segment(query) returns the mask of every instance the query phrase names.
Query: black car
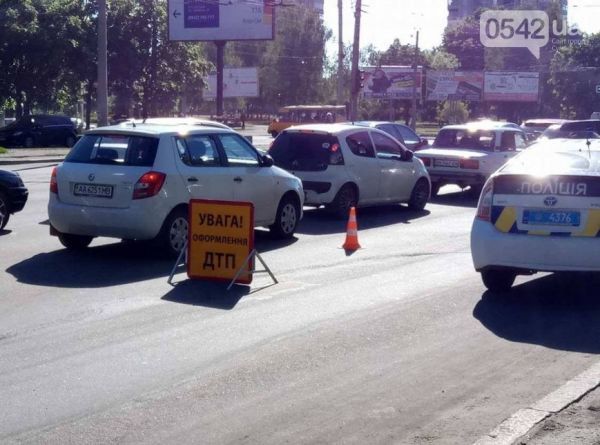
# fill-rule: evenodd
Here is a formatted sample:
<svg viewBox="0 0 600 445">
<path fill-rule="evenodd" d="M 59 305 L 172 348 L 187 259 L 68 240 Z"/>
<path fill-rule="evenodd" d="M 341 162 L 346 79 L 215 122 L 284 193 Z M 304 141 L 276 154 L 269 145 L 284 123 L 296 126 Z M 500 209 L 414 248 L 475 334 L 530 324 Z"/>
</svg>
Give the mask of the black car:
<svg viewBox="0 0 600 445">
<path fill-rule="evenodd" d="M 596 119 L 591 119 L 587 120 L 581 120 L 567 121 L 560 125 L 552 125 L 542 133 L 542 138 L 547 139 L 563 138 L 576 139 L 596 139 L 600 137 L 600 120 Z"/>
<path fill-rule="evenodd" d="M 0 146 L 22 146 L 27 147 L 57 145 L 71 147 L 76 142 L 77 132 L 74 124 L 69 117 L 65 116 L 39 115 L 27 115 L 0 129 Z"/>
<path fill-rule="evenodd" d="M 413 151 L 428 147 L 428 140 L 418 135 L 409 127 L 405 125 L 393 122 L 379 121 L 360 121 L 358 122 L 354 122 L 354 125 L 376 128 L 389 134 L 395 138 L 407 148 Z"/>
<path fill-rule="evenodd" d="M 22 210 L 28 198 L 28 191 L 19 175 L 10 171 L 0 170 L 0 230 L 2 230 L 6 225 L 11 214 Z"/>
</svg>

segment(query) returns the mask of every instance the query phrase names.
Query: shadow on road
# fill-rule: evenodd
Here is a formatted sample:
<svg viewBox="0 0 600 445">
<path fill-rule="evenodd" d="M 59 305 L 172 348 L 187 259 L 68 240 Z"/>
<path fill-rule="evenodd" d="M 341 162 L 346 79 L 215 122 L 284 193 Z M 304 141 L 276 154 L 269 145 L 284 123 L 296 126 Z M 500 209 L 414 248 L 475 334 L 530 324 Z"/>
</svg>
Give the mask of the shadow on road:
<svg viewBox="0 0 600 445">
<path fill-rule="evenodd" d="M 442 194 L 432 198 L 430 202 L 434 204 L 458 207 L 476 208 L 478 201 L 478 197 L 476 197 L 468 190 L 464 191 L 460 191 Z"/>
<path fill-rule="evenodd" d="M 64 249 L 39 254 L 10 266 L 6 271 L 22 283 L 43 286 L 73 288 L 99 288 L 143 281 L 161 277 L 168 277 L 176 259 L 164 258 L 152 242 L 118 242 L 110 244 L 93 247 L 80 251 L 71 251 Z M 261 253 L 285 247 L 297 241 L 297 239 L 279 240 L 272 238 L 269 232 L 257 230 L 255 234 L 255 248 Z"/>
<path fill-rule="evenodd" d="M 495 334 L 510 341 L 536 344 L 554 349 L 590 353 L 600 352 L 600 283 L 600 274 L 552 274 L 514 287 L 509 293 L 503 294 L 484 293 L 474 310 L 473 315 L 488 329 Z"/>
<path fill-rule="evenodd" d="M 186 280 L 176 284 L 174 288 L 161 298 L 163 300 L 183 304 L 227 310 L 233 309 L 240 300 L 245 296 L 251 293 L 249 286 L 235 285 L 228 292 L 226 289 L 229 283 L 220 283 Z"/>
<path fill-rule="evenodd" d="M 13 232 L 10 230 L 5 229 L 1 229 L 0 232 L 0 236 L 7 235 Z"/>
<path fill-rule="evenodd" d="M 430 214 L 429 210 L 417 211 L 409 210 L 406 206 L 396 205 L 362 208 L 357 209 L 357 221 L 359 230 L 364 229 L 368 229 L 398 224 L 410 224 L 412 220 L 424 217 Z M 320 235 L 336 233 L 342 233 L 346 231 L 347 220 L 338 219 L 330 214 L 324 209 L 310 209 L 304 211 L 304 216 L 296 232 L 301 234 Z"/>
</svg>

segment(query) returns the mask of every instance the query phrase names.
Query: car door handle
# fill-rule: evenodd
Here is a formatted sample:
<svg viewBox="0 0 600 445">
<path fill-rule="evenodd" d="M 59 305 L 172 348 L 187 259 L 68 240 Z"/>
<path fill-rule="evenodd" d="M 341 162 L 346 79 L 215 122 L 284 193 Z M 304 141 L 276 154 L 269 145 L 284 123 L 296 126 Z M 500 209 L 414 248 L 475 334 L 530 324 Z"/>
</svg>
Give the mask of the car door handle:
<svg viewBox="0 0 600 445">
<path fill-rule="evenodd" d="M 240 177 L 235 177 L 233 180 L 236 182 L 240 183 L 241 181 L 242 183 L 242 178 Z"/>
<path fill-rule="evenodd" d="M 198 179 L 195 177 L 190 177 L 186 180 L 188 180 L 188 182 L 198 182 Z"/>
</svg>

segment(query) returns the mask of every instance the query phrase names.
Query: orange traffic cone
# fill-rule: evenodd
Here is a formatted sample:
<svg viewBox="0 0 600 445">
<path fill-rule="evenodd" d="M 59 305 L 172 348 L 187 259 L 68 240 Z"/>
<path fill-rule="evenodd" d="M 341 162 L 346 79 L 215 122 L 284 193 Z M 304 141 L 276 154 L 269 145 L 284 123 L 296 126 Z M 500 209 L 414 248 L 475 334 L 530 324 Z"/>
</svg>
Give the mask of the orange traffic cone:
<svg viewBox="0 0 600 445">
<path fill-rule="evenodd" d="M 353 251 L 361 248 L 361 247 L 358 241 L 356 212 L 355 207 L 351 207 L 349 214 L 349 219 L 347 225 L 347 231 L 345 243 L 343 244 L 342 248 L 348 251 Z"/>
</svg>

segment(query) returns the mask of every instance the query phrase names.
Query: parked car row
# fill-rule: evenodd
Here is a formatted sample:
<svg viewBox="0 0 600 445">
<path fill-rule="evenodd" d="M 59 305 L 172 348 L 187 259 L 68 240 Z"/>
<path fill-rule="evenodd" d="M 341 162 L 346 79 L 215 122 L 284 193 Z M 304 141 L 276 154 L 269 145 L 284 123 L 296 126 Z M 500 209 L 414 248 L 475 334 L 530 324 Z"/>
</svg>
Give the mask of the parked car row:
<svg viewBox="0 0 600 445">
<path fill-rule="evenodd" d="M 524 131 L 506 123 L 481 122 L 443 127 L 432 146 L 414 153 L 375 123 L 308 124 L 282 130 L 266 154 L 259 153 L 244 137 L 224 126 L 196 122 L 183 125 L 159 121 L 124 123 L 87 132 L 51 175 L 48 211 L 51 231 L 66 248 L 86 248 L 95 236 L 128 239 L 156 239 L 170 255 L 176 255 L 184 247 L 188 234 L 187 203 L 193 198 L 253 202 L 255 209 L 255 225 L 269 227 L 274 235 L 285 238 L 293 236 L 303 215 L 303 206 L 322 206 L 339 216 L 346 217 L 350 208 L 406 202 L 411 209 L 420 211 L 442 184 L 468 185 L 481 192 L 471 234 L 473 263 L 488 288 L 494 292 L 509 290 L 517 275 L 546 271 L 600 271 L 600 145 L 600 141 L 575 139 L 543 140 L 527 147 Z M 28 192 L 18 175 L 4 171 L 0 175 L 0 229 L 5 226 L 10 214 L 23 209 Z"/>
</svg>

